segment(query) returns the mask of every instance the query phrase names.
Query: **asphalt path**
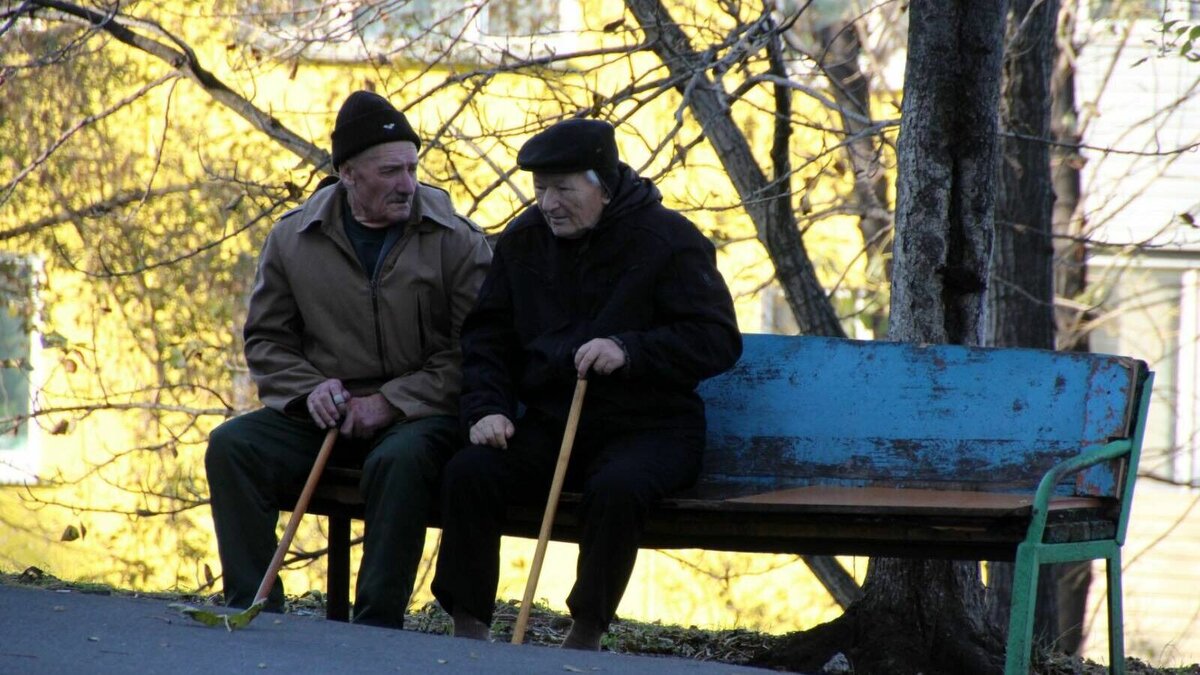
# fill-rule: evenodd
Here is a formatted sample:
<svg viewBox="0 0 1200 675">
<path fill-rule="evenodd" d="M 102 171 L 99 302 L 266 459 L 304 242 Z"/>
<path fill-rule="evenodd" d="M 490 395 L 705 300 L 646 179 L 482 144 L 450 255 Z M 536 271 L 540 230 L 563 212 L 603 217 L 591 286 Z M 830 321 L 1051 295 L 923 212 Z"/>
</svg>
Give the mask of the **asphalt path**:
<svg viewBox="0 0 1200 675">
<path fill-rule="evenodd" d="M 411 631 L 392 630 L 328 621 L 318 617 L 261 614 L 246 629 L 230 632 L 222 628 L 207 627 L 180 615 L 166 600 L 0 585 L 0 675 L 171 674 L 222 675 L 228 673 L 286 673 L 296 675 L 354 673 L 401 673 L 446 675 L 508 673 L 518 674 L 569 673 L 672 675 L 758 675 L 773 671 L 675 658 L 640 657 L 609 653 L 584 653 L 545 646 L 479 642 Z"/>
</svg>

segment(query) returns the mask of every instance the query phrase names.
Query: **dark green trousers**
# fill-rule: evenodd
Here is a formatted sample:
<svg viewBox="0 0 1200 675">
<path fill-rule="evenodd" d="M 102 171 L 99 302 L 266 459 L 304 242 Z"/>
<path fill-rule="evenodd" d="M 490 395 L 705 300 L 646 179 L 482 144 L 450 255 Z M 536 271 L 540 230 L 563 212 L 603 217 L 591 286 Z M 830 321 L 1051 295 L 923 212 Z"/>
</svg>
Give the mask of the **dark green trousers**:
<svg viewBox="0 0 1200 675">
<path fill-rule="evenodd" d="M 450 415 L 400 421 L 368 441 L 339 438 L 330 461 L 334 465 L 362 465 L 363 475 L 360 487 L 366 501 L 364 549 L 356 587 L 353 622 L 401 628 L 423 550 L 426 526 L 443 465 L 462 443 L 457 420 Z M 294 494 L 305 483 L 325 433 L 310 421 L 287 416 L 272 409 L 262 409 L 226 421 L 211 433 L 205 460 L 227 604 L 239 608 L 250 606 L 277 546 L 276 528 L 282 504 L 280 494 L 288 490 Z M 281 581 L 276 583 L 268 599 L 267 610 L 282 611 L 284 594 Z"/>
</svg>

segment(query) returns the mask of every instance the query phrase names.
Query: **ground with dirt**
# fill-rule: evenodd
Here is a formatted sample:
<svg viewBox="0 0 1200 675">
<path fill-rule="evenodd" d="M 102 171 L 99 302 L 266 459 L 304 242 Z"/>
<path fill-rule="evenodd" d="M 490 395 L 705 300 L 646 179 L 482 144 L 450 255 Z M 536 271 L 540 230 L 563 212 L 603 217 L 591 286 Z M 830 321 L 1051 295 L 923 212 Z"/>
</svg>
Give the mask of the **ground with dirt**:
<svg viewBox="0 0 1200 675">
<path fill-rule="evenodd" d="M 612 652 L 646 656 L 670 656 L 737 665 L 749 665 L 763 661 L 780 640 L 777 636 L 742 630 L 703 630 L 696 628 L 618 620 L 604 639 L 603 648 Z M 66 582 L 32 567 L 19 574 L 0 571 L 0 584 L 31 586 L 52 589 L 66 589 L 95 594 L 135 595 L 201 606 L 217 605 L 220 597 L 216 594 L 158 593 L 139 593 L 96 584 Z M 525 640 L 530 643 L 553 645 L 561 643 L 570 625 L 569 617 L 537 605 L 532 612 Z M 1107 672 L 1107 668 L 1092 662 L 1060 654 L 1035 655 L 1034 675 L 1099 675 Z M 431 633 L 449 634 L 450 618 L 433 603 L 409 614 L 405 629 Z M 516 602 L 498 602 L 493 630 L 493 640 L 508 641 L 517 612 Z M 287 600 L 287 613 L 324 615 L 324 596 L 315 590 Z M 1200 664 L 1174 668 L 1155 668 L 1135 659 L 1127 659 L 1127 672 L 1131 675 L 1200 675 Z M 853 669 L 830 672 L 854 673 Z"/>
</svg>

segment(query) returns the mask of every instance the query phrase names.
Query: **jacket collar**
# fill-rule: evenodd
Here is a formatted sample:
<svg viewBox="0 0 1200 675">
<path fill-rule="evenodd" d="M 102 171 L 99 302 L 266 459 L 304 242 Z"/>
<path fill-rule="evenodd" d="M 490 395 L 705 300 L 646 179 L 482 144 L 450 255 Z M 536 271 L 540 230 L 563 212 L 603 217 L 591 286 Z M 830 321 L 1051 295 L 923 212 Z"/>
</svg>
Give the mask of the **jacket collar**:
<svg viewBox="0 0 1200 675">
<path fill-rule="evenodd" d="M 450 229 L 454 228 L 457 217 L 448 195 L 445 191 L 419 182 L 414 205 L 414 212 L 407 224 L 411 225 L 427 222 Z M 319 227 L 323 224 L 341 222 L 337 210 L 345 196 L 345 189 L 340 183 L 336 182 L 318 190 L 301 208 L 301 217 L 300 232 Z"/>
</svg>

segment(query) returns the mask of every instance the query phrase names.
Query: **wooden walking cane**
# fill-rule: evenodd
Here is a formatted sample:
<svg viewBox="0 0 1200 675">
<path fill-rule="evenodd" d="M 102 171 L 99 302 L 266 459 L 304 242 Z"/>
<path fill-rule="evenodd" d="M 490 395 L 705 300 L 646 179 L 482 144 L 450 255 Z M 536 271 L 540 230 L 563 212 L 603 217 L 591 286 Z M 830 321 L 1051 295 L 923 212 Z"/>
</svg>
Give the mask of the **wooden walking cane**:
<svg viewBox="0 0 1200 675">
<path fill-rule="evenodd" d="M 304 486 L 291 515 L 251 606 L 239 613 L 225 615 L 185 606 L 175 606 L 185 615 L 207 625 L 223 625 L 229 630 L 245 627 L 264 608 L 268 596 L 276 581 L 284 559 L 313 494 L 320 477 L 334 446 L 338 433 L 336 425 L 328 431 Z"/>
<path fill-rule="evenodd" d="M 517 620 L 514 626 L 511 644 L 522 644 L 544 557 L 566 474 L 588 381 L 581 377 L 576 383 L 557 463 L 549 494 L 529 576 Z"/>
<path fill-rule="evenodd" d="M 339 428 L 335 426 L 328 430 L 310 473 L 289 519 L 288 523 L 270 564 L 256 594 L 254 604 L 265 603 L 270 592 L 277 579 L 285 555 L 295 534 L 302 517 L 304 515 L 337 438 Z"/>
</svg>

